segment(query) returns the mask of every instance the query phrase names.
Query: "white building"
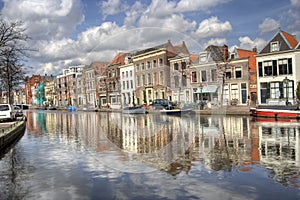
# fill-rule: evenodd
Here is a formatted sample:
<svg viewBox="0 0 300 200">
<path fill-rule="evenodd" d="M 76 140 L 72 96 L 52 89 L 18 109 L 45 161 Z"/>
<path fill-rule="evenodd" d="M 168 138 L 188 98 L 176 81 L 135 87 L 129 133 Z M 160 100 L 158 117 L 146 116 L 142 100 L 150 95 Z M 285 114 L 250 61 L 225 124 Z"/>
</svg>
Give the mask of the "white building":
<svg viewBox="0 0 300 200">
<path fill-rule="evenodd" d="M 300 80 L 300 67 L 299 69 L 300 63 L 299 45 L 295 36 L 280 30 L 279 30 L 266 46 L 256 55 L 257 70 L 258 104 L 266 104 L 272 101 L 293 102 L 296 98 L 296 94 L 297 84 Z"/>
<path fill-rule="evenodd" d="M 121 94 L 121 99 L 123 107 L 130 106 L 137 102 L 133 99 L 135 99 L 135 93 L 134 95 L 135 87 L 135 80 L 134 65 L 131 61 L 131 57 L 130 56 L 126 56 L 128 57 L 125 57 L 125 64 L 120 66 L 120 74 Z"/>
</svg>

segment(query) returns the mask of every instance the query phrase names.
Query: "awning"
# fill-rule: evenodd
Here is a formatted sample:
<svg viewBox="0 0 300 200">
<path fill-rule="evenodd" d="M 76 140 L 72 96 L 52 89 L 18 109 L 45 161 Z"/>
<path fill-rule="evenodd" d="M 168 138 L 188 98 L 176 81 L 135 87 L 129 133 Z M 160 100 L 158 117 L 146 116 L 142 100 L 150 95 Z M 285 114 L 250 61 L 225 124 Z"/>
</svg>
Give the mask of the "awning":
<svg viewBox="0 0 300 200">
<path fill-rule="evenodd" d="M 216 92 L 218 88 L 218 86 L 214 85 L 210 85 L 206 86 L 203 86 L 202 91 L 199 87 L 194 93 L 198 94 L 211 93 L 216 93 Z"/>
</svg>

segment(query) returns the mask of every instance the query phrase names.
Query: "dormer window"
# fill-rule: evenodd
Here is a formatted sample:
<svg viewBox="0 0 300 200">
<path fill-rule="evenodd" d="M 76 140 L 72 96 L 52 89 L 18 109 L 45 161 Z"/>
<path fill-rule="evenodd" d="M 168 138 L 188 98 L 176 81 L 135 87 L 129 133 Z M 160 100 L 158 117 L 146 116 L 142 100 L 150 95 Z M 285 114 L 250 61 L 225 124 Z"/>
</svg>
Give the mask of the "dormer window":
<svg viewBox="0 0 300 200">
<path fill-rule="evenodd" d="M 270 51 L 272 52 L 279 51 L 279 43 L 277 40 L 276 42 L 272 42 L 271 45 L 271 46 L 270 49 L 271 47 Z"/>
<path fill-rule="evenodd" d="M 207 61 L 207 53 L 202 53 L 201 52 L 200 57 L 199 61 L 200 59 L 200 63 L 203 63 Z"/>
</svg>

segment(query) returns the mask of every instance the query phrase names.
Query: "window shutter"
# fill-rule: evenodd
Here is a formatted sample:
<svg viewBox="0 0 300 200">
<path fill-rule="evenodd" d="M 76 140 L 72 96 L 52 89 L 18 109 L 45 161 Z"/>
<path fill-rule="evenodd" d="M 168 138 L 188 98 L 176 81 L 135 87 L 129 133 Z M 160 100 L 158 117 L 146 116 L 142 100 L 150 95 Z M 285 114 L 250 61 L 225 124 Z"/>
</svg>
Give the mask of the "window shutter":
<svg viewBox="0 0 300 200">
<path fill-rule="evenodd" d="M 268 81 L 267 86 L 267 90 L 266 99 L 269 99 L 270 97 L 270 83 Z"/>
<path fill-rule="evenodd" d="M 259 77 L 263 77 L 262 63 L 263 62 L 258 62 L 258 67 Z"/>
<path fill-rule="evenodd" d="M 278 75 L 277 72 L 277 60 L 273 60 L 272 63 L 272 69 L 273 73 L 272 71 L 273 75 L 273 76 L 277 76 Z"/>
<path fill-rule="evenodd" d="M 292 58 L 288 58 L 288 74 L 293 74 L 292 63 Z"/>
</svg>

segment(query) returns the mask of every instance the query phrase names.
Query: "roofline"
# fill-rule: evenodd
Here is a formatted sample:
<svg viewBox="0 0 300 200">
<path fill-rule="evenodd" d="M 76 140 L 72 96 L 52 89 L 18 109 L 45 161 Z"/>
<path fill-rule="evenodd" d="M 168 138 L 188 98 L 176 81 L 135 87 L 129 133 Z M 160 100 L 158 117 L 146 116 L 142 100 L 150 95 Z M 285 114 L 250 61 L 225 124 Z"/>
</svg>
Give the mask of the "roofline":
<svg viewBox="0 0 300 200">
<path fill-rule="evenodd" d="M 260 57 L 270 55 L 279 54 L 290 53 L 291 52 L 300 51 L 300 49 L 290 49 L 292 50 L 280 51 L 273 52 L 261 54 L 256 54 L 253 56 Z"/>
</svg>

